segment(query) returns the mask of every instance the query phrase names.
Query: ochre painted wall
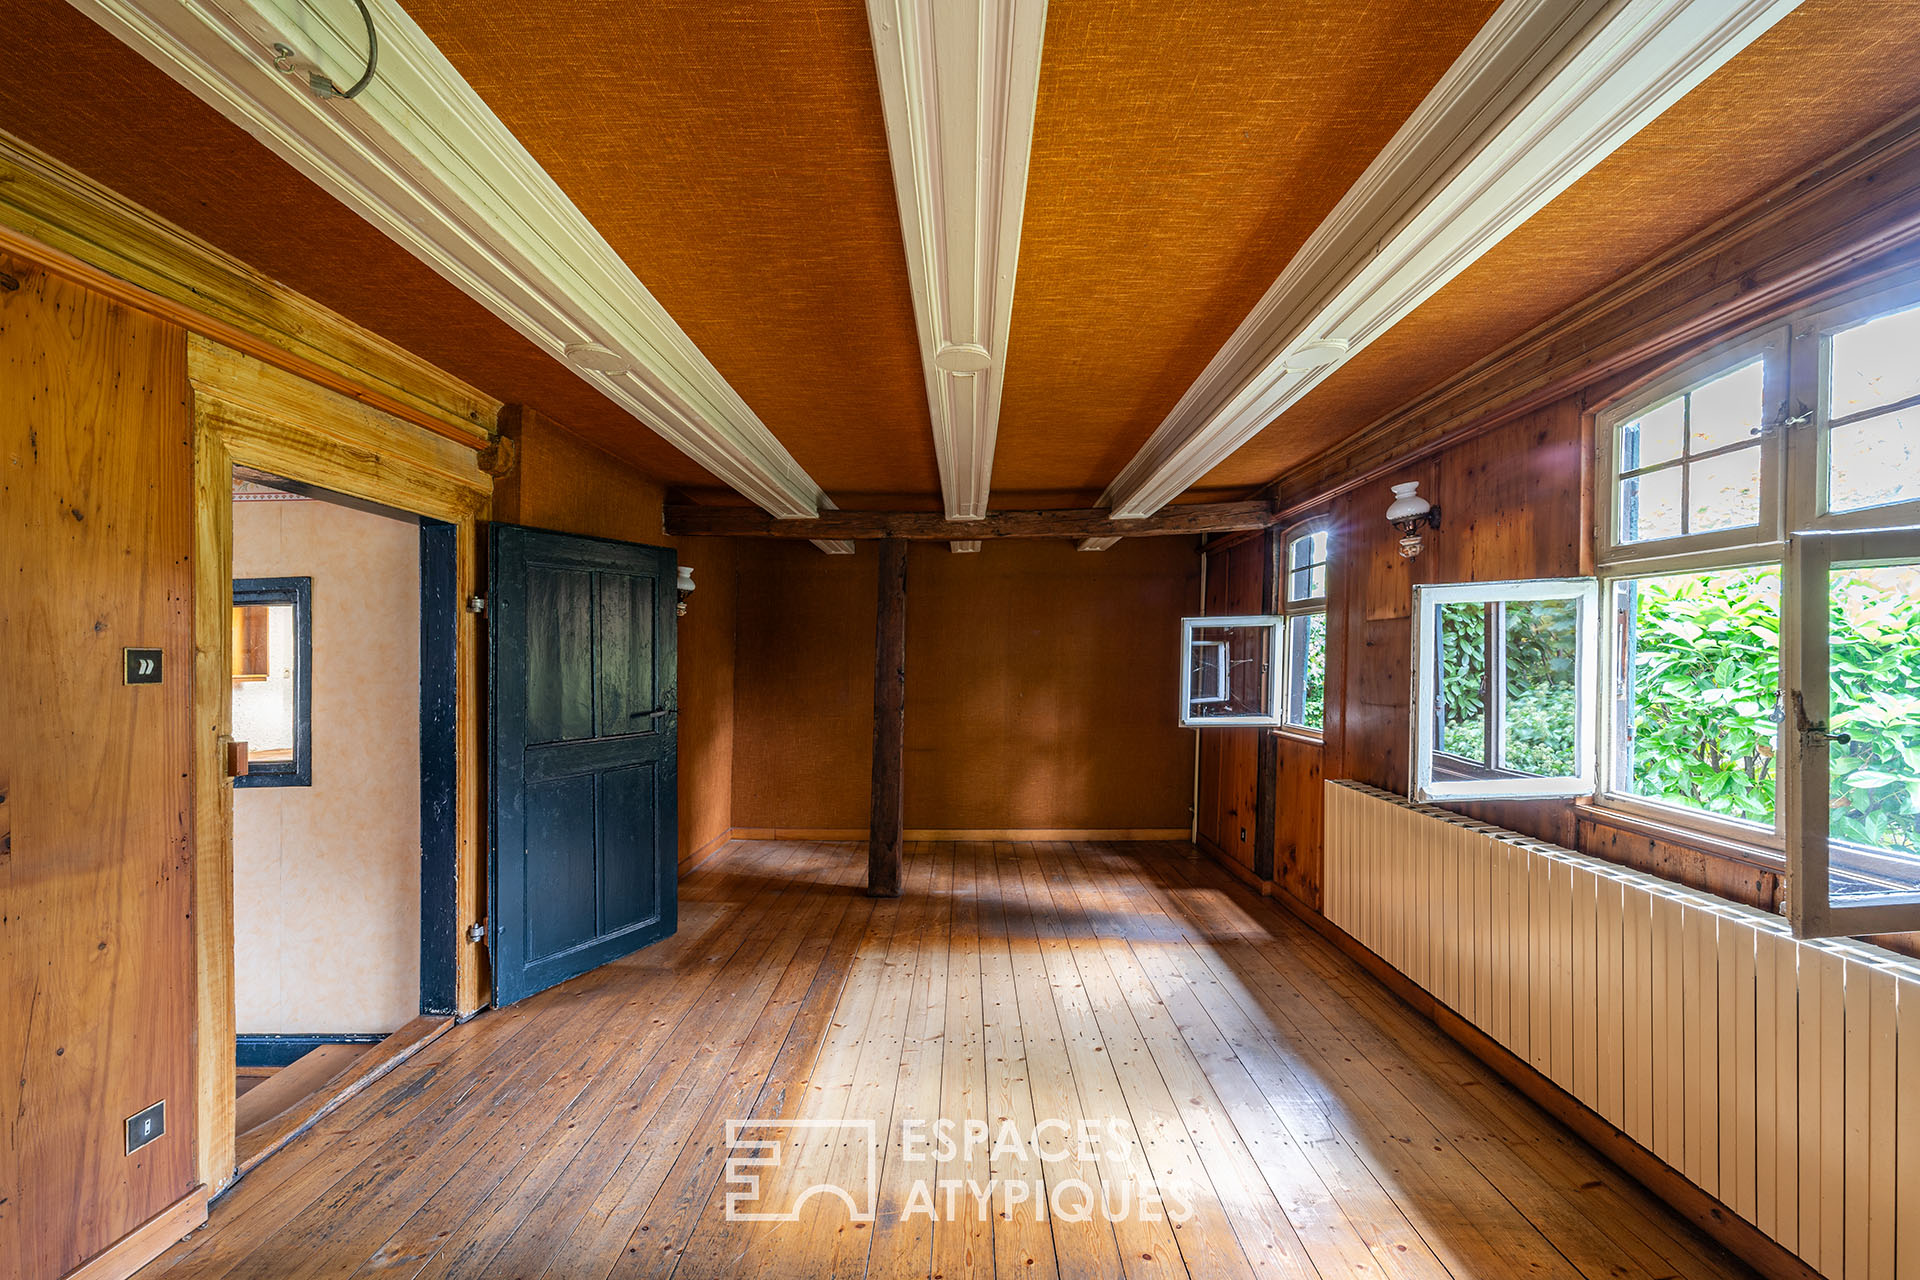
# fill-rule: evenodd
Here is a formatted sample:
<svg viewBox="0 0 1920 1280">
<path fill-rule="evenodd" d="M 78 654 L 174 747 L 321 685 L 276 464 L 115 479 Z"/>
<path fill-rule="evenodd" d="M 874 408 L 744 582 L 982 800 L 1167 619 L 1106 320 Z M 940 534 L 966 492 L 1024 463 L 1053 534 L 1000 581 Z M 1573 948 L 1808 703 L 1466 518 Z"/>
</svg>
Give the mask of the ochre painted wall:
<svg viewBox="0 0 1920 1280">
<path fill-rule="evenodd" d="M 730 826 L 734 740 L 734 548 L 730 539 L 668 539 L 662 528 L 664 492 L 660 484 L 538 414 L 510 411 L 504 430 L 518 442 L 518 460 L 512 472 L 495 484 L 494 517 L 498 521 L 676 549 L 680 562 L 695 569 L 696 589 L 679 629 L 679 857 L 683 868 L 725 836 Z"/>
<path fill-rule="evenodd" d="M 1197 599 L 1198 560 L 1190 538 L 1126 540 L 1106 553 L 1081 553 L 1066 541 L 990 542 L 980 554 L 954 554 L 943 544 L 915 544 L 909 557 L 905 806 L 907 827 L 925 830 L 1182 830 L 1189 824 L 1193 739 L 1177 722 L 1178 621 Z M 739 543 L 733 824 L 742 829 L 865 831 L 869 817 L 877 553 L 868 545 L 852 556 L 826 556 L 809 545 L 766 542 Z"/>
<path fill-rule="evenodd" d="M 60 1277 L 187 1194 L 194 1181 L 192 888 L 188 720 L 191 653 L 191 445 L 183 332 L 0 257 L 19 289 L 0 292 L 0 764 L 0 960 L 6 982 L 0 1034 L 0 1275 L 36 1280 Z M 166 1134 L 131 1157 L 124 1154 L 123 1119 L 165 1099 Z M 123 647 L 162 649 L 164 683 L 124 685 Z"/>
<path fill-rule="evenodd" d="M 309 577 L 312 590 L 312 786 L 234 788 L 235 967 L 236 1030 L 241 1034 L 392 1032 L 419 1013 L 420 919 L 420 535 L 418 525 L 317 500 L 234 502 L 233 577 Z"/>
</svg>

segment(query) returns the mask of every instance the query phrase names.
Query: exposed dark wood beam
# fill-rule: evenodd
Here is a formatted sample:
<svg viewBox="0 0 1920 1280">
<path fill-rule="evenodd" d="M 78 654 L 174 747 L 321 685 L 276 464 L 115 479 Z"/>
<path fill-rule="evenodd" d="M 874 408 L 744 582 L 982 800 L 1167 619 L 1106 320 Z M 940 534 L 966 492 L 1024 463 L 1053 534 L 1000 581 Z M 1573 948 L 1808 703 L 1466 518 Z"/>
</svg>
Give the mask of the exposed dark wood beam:
<svg viewBox="0 0 1920 1280">
<path fill-rule="evenodd" d="M 901 540 L 889 539 L 881 541 L 877 605 L 871 811 L 868 894 L 877 897 L 899 897 L 902 883 L 904 810 L 903 797 L 906 631 L 907 546 Z"/>
<path fill-rule="evenodd" d="M 732 536 L 804 539 L 965 541 L 1012 538 L 1078 539 L 1104 537 L 1189 535 L 1266 528 L 1274 523 L 1273 507 L 1266 499 L 1218 504 L 1172 505 L 1147 518 L 1114 521 L 1104 509 L 1025 510 L 996 512 L 976 521 L 949 521 L 938 513 L 823 510 L 815 519 L 779 520 L 756 508 L 671 505 L 665 512 L 666 532 L 671 536 Z"/>
</svg>

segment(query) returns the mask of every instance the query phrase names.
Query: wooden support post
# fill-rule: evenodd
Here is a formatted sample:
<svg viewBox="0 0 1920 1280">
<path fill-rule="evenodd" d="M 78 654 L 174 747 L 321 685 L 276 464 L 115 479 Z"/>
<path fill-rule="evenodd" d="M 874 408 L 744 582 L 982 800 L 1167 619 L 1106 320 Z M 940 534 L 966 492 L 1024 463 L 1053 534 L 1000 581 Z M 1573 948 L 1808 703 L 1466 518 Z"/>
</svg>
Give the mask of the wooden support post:
<svg viewBox="0 0 1920 1280">
<path fill-rule="evenodd" d="M 1274 879 L 1275 853 L 1277 840 L 1278 738 L 1273 730 L 1257 729 L 1256 788 L 1254 830 L 1253 869 L 1257 878 L 1264 882 Z M 1263 557 L 1262 610 L 1271 616 L 1280 613 L 1279 572 L 1280 540 L 1270 528 L 1263 536 Z M 1284 700 L 1285 690 L 1276 688 L 1273 695 L 1277 701 Z M 1270 677 L 1277 681 L 1280 673 L 1274 672 Z"/>
<path fill-rule="evenodd" d="M 891 898 L 901 895 L 904 811 L 903 794 L 906 632 L 907 543 L 895 538 L 880 542 L 876 636 L 876 654 L 868 895 Z"/>
</svg>

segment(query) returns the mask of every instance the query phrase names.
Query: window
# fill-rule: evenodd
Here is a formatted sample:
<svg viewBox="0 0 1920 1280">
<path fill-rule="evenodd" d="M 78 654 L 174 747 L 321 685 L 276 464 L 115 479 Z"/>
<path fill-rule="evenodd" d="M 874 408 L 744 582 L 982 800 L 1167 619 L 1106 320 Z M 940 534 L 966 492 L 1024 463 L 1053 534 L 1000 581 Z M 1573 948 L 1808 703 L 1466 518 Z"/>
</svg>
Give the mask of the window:
<svg viewBox="0 0 1920 1280">
<path fill-rule="evenodd" d="M 1609 500 L 1601 504 L 1595 554 L 1608 608 L 1600 802 L 1783 850 L 1788 865 L 1788 910 L 1802 934 L 1920 928 L 1920 559 L 1920 295 L 1910 288 L 1811 313 L 1716 352 L 1607 409 L 1597 420 L 1596 441 Z"/>
<path fill-rule="evenodd" d="M 1325 527 L 1308 527 L 1292 533 L 1284 543 L 1283 613 L 1284 617 L 1284 689 L 1280 721 L 1286 727 L 1318 734 L 1323 728 L 1325 708 L 1326 615 L 1330 534 Z"/>
<path fill-rule="evenodd" d="M 1188 727 L 1223 726 L 1270 726 L 1278 723 L 1274 703 L 1275 675 L 1280 668 L 1281 618 L 1264 616 L 1183 618 L 1182 725 Z"/>
<path fill-rule="evenodd" d="M 234 779 L 236 787 L 311 786 L 311 580 L 302 577 L 235 580 L 233 587 L 232 634 L 232 710 L 234 739 L 248 744 L 248 772 Z"/>
<path fill-rule="evenodd" d="M 1413 796 L 1417 801 L 1586 795 L 1593 790 L 1594 715 L 1589 704 L 1596 665 L 1597 588 L 1592 580 L 1572 579 L 1414 587 Z"/>
</svg>

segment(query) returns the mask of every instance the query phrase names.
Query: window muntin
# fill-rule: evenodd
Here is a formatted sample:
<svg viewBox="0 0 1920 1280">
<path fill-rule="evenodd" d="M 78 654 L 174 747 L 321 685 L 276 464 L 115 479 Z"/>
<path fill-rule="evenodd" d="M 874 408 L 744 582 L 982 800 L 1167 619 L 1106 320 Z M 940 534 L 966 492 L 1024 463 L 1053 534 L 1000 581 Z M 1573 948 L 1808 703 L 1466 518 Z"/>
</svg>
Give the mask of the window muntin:
<svg viewBox="0 0 1920 1280">
<path fill-rule="evenodd" d="M 1615 429 L 1614 522 L 1616 545 L 1624 546 L 1760 525 L 1762 513 L 1763 455 L 1762 440 L 1766 359 L 1757 355 L 1617 422 Z"/>
<path fill-rule="evenodd" d="M 1597 585 L 1591 578 L 1414 587 L 1413 794 L 1417 801 L 1586 795 L 1593 790 L 1594 715 L 1592 700 L 1596 667 Z"/>
<path fill-rule="evenodd" d="M 1920 307 L 1911 307 L 1826 329 L 1823 342 L 1821 461 L 1824 496 L 1821 513 L 1850 513 L 1920 502 Z"/>
<path fill-rule="evenodd" d="M 1286 544 L 1286 601 L 1290 606 L 1319 602 L 1324 604 L 1327 594 L 1327 571 L 1330 555 L 1330 530 L 1317 527 L 1291 535 Z"/>
<path fill-rule="evenodd" d="M 1284 631 L 1283 644 L 1283 692 L 1280 723 L 1290 729 L 1316 735 L 1323 730 L 1325 717 L 1326 607 L 1332 532 L 1324 525 L 1310 524 L 1292 531 L 1283 542 L 1282 561 Z"/>
</svg>

